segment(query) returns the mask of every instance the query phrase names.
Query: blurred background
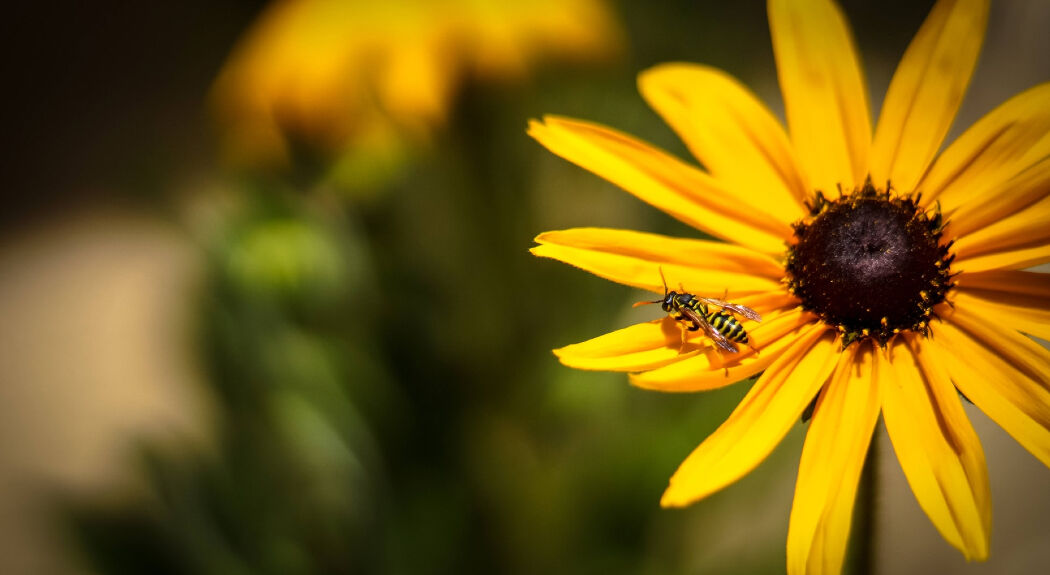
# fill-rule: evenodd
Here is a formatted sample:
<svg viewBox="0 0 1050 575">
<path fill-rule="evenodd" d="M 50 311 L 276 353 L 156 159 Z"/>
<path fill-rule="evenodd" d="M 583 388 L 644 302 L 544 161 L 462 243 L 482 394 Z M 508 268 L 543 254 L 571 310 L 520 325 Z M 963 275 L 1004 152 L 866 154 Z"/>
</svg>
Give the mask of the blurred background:
<svg viewBox="0 0 1050 575">
<path fill-rule="evenodd" d="M 620 227 L 695 237 L 697 233 L 542 149 L 523 133 L 527 119 L 552 112 L 606 123 L 688 157 L 684 148 L 635 92 L 635 74 L 656 63 L 679 60 L 708 63 L 734 74 L 781 113 L 763 2 L 564 0 L 391 0 L 379 6 L 347 0 L 22 4 L 3 18 L 5 175 L 0 240 L 0 574 L 234 573 L 782 573 L 788 516 L 804 428 L 801 424 L 759 469 L 735 485 L 686 510 L 660 510 L 659 496 L 679 462 L 726 417 L 750 383 L 698 395 L 665 395 L 633 389 L 622 374 L 579 372 L 560 366 L 549 351 L 648 317 L 628 305 L 643 295 L 527 253 L 537 232 L 576 226 Z M 976 410 L 967 406 L 986 448 L 995 506 L 992 559 L 969 565 L 938 534 L 916 505 L 885 437 L 880 442 L 872 535 L 875 573 L 1031 573 L 1050 562 L 1050 472 Z M 994 2 L 983 56 L 953 135 L 1014 93 L 1050 78 L 1050 4 L 1037 0 Z M 843 0 L 866 66 L 875 111 L 899 58 L 933 2 Z"/>
</svg>

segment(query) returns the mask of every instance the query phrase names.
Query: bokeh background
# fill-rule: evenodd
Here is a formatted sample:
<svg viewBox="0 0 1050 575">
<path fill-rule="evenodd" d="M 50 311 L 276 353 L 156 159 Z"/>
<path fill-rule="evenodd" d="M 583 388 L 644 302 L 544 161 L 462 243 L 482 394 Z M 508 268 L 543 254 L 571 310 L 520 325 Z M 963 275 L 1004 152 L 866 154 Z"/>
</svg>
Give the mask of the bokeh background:
<svg viewBox="0 0 1050 575">
<path fill-rule="evenodd" d="M 531 238 L 543 230 L 595 225 L 693 236 L 697 233 L 542 149 L 524 134 L 526 120 L 550 112 L 604 122 L 688 157 L 684 148 L 635 92 L 635 75 L 652 64 L 676 60 L 708 63 L 733 73 L 781 113 L 763 2 L 392 0 L 379 6 L 322 0 L 269 3 L 245 0 L 130 3 L 21 4 L 2 19 L 6 79 L 0 109 L 5 146 L 0 237 L 0 574 L 224 573 L 782 573 L 788 517 L 804 426 L 798 425 L 764 465 L 740 482 L 686 510 L 660 510 L 659 496 L 678 463 L 724 419 L 750 383 L 699 395 L 665 395 L 633 389 L 622 374 L 577 372 L 559 365 L 550 351 L 658 313 L 629 306 L 646 295 L 528 255 Z M 980 413 L 967 406 L 988 454 L 995 512 L 991 560 L 969 565 L 938 536 L 915 502 L 884 436 L 875 469 L 874 516 L 864 518 L 857 573 L 1033 573 L 1050 563 L 1050 472 Z M 1037 0 L 995 1 L 982 58 L 953 135 L 1009 96 L 1050 77 L 1050 4 Z M 898 59 L 933 2 L 842 0 L 860 47 L 875 111 Z"/>
</svg>

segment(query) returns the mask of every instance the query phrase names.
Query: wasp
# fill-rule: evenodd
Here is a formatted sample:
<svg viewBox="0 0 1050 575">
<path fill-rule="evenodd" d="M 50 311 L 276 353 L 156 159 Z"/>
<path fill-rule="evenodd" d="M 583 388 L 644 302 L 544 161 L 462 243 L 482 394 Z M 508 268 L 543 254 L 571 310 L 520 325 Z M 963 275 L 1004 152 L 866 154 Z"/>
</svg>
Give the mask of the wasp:
<svg viewBox="0 0 1050 575">
<path fill-rule="evenodd" d="M 681 292 L 669 291 L 661 268 L 660 273 L 664 286 L 664 296 L 658 300 L 636 302 L 633 307 L 650 304 L 661 304 L 662 309 L 670 314 L 672 318 L 687 325 L 686 330 L 691 331 L 701 330 L 722 350 L 735 353 L 738 349 L 734 342 L 749 345 L 748 335 L 740 321 L 732 314 L 737 314 L 751 320 L 760 322 L 762 318 L 759 313 L 748 307 L 718 299 L 702 297 L 688 293 L 680 286 Z"/>
</svg>

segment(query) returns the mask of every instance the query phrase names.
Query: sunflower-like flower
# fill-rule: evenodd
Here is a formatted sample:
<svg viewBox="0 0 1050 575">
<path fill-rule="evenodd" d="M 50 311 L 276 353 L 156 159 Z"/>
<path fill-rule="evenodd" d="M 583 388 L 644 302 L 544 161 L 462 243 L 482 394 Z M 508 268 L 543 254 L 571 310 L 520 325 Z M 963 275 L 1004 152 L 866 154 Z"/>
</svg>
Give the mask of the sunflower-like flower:
<svg viewBox="0 0 1050 575">
<path fill-rule="evenodd" d="M 409 148 L 426 142 L 431 132 L 445 121 L 458 85 L 467 76 L 498 80 L 523 76 L 541 58 L 588 61 L 606 58 L 620 51 L 620 32 L 615 18 L 603 0 L 511 0 L 497 3 L 484 0 L 388 0 L 382 3 L 357 0 L 275 0 L 246 34 L 222 70 L 213 89 L 212 103 L 220 120 L 228 159 L 240 165 L 280 164 L 289 162 L 289 139 L 308 144 L 321 151 L 348 154 L 355 168 L 368 169 L 381 160 L 395 160 Z"/>
<path fill-rule="evenodd" d="M 865 83 L 848 23 L 832 0 L 768 0 L 768 14 L 789 132 L 750 91 L 722 71 L 693 64 L 663 64 L 641 74 L 638 84 L 644 97 L 680 136 L 705 169 L 699 169 L 634 138 L 596 124 L 555 117 L 530 123 L 529 134 L 556 154 L 604 178 L 671 215 L 725 242 L 674 238 L 632 231 L 586 228 L 542 233 L 532 251 L 623 284 L 666 294 L 661 275 L 685 293 L 722 298 L 763 313 L 762 323 L 739 317 L 751 341 L 737 353 L 722 353 L 671 306 L 672 314 L 554 351 L 563 363 L 574 368 L 630 372 L 634 386 L 673 393 L 710 390 L 762 373 L 729 418 L 681 463 L 661 501 L 664 506 L 685 506 L 725 487 L 756 467 L 808 409 L 813 409 L 800 463 L 787 540 L 788 573 L 838 573 L 842 567 L 859 478 L 879 414 L 918 503 L 945 539 L 971 560 L 988 557 L 991 508 L 985 456 L 959 396 L 971 401 L 1040 460 L 1050 466 L 1050 352 L 1027 336 L 1050 339 L 1050 276 L 1021 270 L 1050 260 L 1050 84 L 1038 85 L 1001 104 L 939 153 L 979 57 L 988 15 L 987 0 L 939 0 L 916 35 L 893 76 L 873 135 Z"/>
</svg>

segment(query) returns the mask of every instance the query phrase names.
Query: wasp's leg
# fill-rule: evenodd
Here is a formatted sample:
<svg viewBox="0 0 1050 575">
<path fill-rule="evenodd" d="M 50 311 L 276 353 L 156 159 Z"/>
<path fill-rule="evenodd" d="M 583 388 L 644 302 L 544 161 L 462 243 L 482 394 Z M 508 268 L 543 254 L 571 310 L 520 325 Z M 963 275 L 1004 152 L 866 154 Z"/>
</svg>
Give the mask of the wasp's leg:
<svg viewBox="0 0 1050 575">
<path fill-rule="evenodd" d="M 685 348 L 688 342 L 687 335 L 687 330 L 691 329 L 683 324 L 680 324 L 681 329 L 679 330 L 680 336 L 680 343 L 678 351 L 679 354 L 685 353 Z"/>
<path fill-rule="evenodd" d="M 689 321 L 693 324 L 689 326 L 682 325 L 679 353 L 684 353 L 688 341 L 687 336 L 687 332 L 693 332 L 698 331 L 701 327 L 696 321 L 680 314 L 676 319 L 683 321 Z"/>
</svg>

